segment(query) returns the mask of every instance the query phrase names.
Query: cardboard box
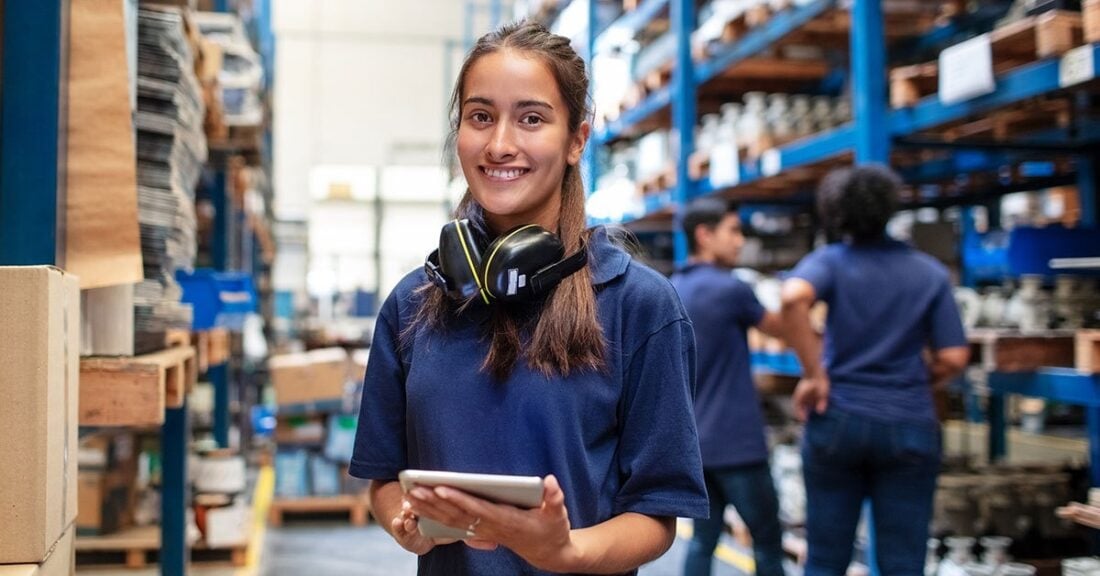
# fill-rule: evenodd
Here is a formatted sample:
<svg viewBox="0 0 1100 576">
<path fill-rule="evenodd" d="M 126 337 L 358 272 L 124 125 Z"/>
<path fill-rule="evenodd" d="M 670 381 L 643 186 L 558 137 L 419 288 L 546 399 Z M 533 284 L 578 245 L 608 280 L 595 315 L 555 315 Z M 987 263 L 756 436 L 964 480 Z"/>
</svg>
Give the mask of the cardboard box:
<svg viewBox="0 0 1100 576">
<path fill-rule="evenodd" d="M 135 475 L 122 470 L 103 471 L 99 470 L 80 470 L 78 476 L 78 513 L 75 524 L 77 532 L 82 535 L 107 535 L 132 525 Z"/>
<path fill-rule="evenodd" d="M 54 545 L 76 518 L 78 403 L 79 395 L 80 303 L 79 280 L 74 276 L 50 266 L 0 267 L 0 325 L 5 327 L 0 333 L 0 398 L 0 492 L 0 564 L 40 564 Z"/>
<path fill-rule="evenodd" d="M 272 357 L 269 361 L 269 368 L 275 392 L 277 405 L 285 405 L 307 403 L 325 400 L 337 400 L 343 397 L 349 373 L 349 361 L 346 351 L 340 348 L 326 348 L 303 353 L 286 354 Z"/>
<path fill-rule="evenodd" d="M 39 564 L 24 564 L 0 565 L 0 576 L 71 576 L 75 573 L 74 554 L 74 529 L 70 527 L 53 546 L 44 562 Z"/>
</svg>

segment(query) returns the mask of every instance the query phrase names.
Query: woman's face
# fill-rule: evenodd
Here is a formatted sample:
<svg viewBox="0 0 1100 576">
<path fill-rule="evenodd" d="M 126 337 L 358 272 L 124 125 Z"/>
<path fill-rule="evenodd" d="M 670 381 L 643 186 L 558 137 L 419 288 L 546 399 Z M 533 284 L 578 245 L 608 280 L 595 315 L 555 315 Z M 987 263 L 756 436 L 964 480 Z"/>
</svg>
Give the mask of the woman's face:
<svg viewBox="0 0 1100 576">
<path fill-rule="evenodd" d="M 473 199 L 482 207 L 489 226 L 499 233 L 522 224 L 538 224 L 552 231 L 557 229 L 564 172 L 567 165 L 578 165 L 588 132 L 587 122 L 574 135 L 568 131 L 569 114 L 552 73 L 540 60 L 518 51 L 502 50 L 482 57 L 468 70 L 460 105 L 460 121 L 457 136 L 457 153 Z"/>
</svg>

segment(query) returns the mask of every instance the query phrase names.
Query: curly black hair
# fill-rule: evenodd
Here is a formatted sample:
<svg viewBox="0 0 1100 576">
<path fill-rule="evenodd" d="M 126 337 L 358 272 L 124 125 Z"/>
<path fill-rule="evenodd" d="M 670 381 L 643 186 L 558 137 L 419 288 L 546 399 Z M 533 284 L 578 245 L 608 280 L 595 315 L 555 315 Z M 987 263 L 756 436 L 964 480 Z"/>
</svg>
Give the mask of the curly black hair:
<svg viewBox="0 0 1100 576">
<path fill-rule="evenodd" d="M 902 182 L 899 176 L 887 166 L 878 163 L 832 170 L 821 182 L 817 192 L 817 208 L 827 235 L 832 240 L 844 239 L 854 243 L 865 243 L 882 239 L 885 235 L 886 225 L 897 209 Z"/>
</svg>

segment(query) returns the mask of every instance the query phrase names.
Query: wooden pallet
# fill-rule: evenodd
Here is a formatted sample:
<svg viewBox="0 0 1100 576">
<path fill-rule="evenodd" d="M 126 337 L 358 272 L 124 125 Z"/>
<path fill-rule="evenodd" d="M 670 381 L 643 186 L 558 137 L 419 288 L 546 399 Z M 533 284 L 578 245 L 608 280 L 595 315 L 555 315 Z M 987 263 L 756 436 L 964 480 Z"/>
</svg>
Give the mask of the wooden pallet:
<svg viewBox="0 0 1100 576">
<path fill-rule="evenodd" d="M 296 499 L 281 498 L 273 500 L 270 506 L 268 521 L 271 526 L 282 526 L 286 515 L 303 514 L 314 514 L 347 513 L 351 524 L 355 526 L 365 526 L 369 521 L 370 501 L 366 494 L 361 495 L 343 495 L 327 497 L 311 497 Z"/>
<path fill-rule="evenodd" d="M 1100 42 L 1100 0 L 1083 0 L 1082 7 L 1084 41 L 1089 44 Z"/>
<path fill-rule="evenodd" d="M 968 339 L 971 345 L 971 361 L 990 371 L 1009 372 L 1026 372 L 1045 367 L 1074 367 L 1074 331 L 1058 330 L 1049 331 L 1039 334 L 1025 334 L 1012 330 L 982 328 L 969 330 Z"/>
<path fill-rule="evenodd" d="M 103 536 L 77 536 L 75 541 L 76 565 L 83 567 L 123 567 L 133 569 L 140 569 L 156 563 L 160 548 L 160 528 L 156 526 L 146 526 L 127 529 L 114 534 Z M 230 565 L 239 567 L 246 565 L 248 544 L 225 548 L 208 548 L 202 542 L 190 548 L 190 563 L 197 565 Z"/>
<path fill-rule="evenodd" d="M 1075 367 L 1080 372 L 1094 374 L 1100 373 L 1100 330 L 1079 330 L 1075 335 Z"/>
<path fill-rule="evenodd" d="M 195 351 L 192 346 L 181 346 L 146 355 L 131 357 L 89 357 L 81 359 L 79 422 L 81 426 L 153 426 L 163 424 L 165 407 L 181 407 L 188 385 L 187 362 L 194 357 Z"/>
<path fill-rule="evenodd" d="M 1017 67 L 1042 59 L 1061 55 L 1083 43 L 1082 14 L 1065 11 L 1051 11 L 1022 19 L 991 31 L 990 37 L 994 74 L 999 75 Z M 890 73 L 890 98 L 892 107 L 897 108 L 912 106 L 922 99 L 938 92 L 938 61 L 894 68 Z"/>
</svg>

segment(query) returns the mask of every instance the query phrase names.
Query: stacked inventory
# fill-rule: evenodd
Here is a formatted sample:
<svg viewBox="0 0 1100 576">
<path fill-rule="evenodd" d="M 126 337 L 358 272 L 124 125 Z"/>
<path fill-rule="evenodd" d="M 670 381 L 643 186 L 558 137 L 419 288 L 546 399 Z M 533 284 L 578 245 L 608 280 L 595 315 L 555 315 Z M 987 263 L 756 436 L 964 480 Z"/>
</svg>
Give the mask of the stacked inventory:
<svg viewBox="0 0 1100 576">
<path fill-rule="evenodd" d="M 365 524 L 368 504 L 362 493 L 363 485 L 348 476 L 346 470 L 351 455 L 357 422 L 354 415 L 358 408 L 354 383 L 360 381 L 365 370 L 365 352 L 354 354 L 351 358 L 342 348 L 326 348 L 303 353 L 284 354 L 270 358 L 269 367 L 278 405 L 278 415 L 275 437 L 277 448 L 275 459 L 275 501 L 272 507 L 272 524 L 281 524 L 284 513 L 299 512 L 347 511 L 353 524 Z"/>
<path fill-rule="evenodd" d="M 138 352 L 161 348 L 167 328 L 190 328 L 191 307 L 180 304 L 181 290 L 173 277 L 177 269 L 191 269 L 195 258 L 196 219 L 194 209 L 194 190 L 207 155 L 206 141 L 203 131 L 204 108 L 201 89 L 194 74 L 193 55 L 185 28 L 184 17 L 179 11 L 168 9 L 142 9 L 139 13 L 137 143 L 138 156 L 139 216 L 145 279 L 137 287 L 135 293 L 135 339 Z"/>
</svg>

